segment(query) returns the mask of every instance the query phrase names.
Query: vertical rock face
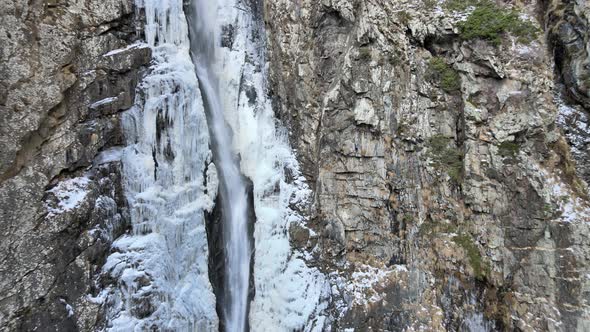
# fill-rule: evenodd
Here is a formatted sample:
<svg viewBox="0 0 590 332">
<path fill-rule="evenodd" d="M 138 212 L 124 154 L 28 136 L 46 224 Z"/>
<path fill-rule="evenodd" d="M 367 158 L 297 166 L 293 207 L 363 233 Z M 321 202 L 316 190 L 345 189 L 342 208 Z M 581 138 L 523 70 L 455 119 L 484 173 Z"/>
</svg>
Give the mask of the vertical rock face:
<svg viewBox="0 0 590 332">
<path fill-rule="evenodd" d="M 590 34 L 588 29 L 590 16 L 590 5 L 585 1 L 542 1 L 543 8 L 546 12 L 545 23 L 548 33 L 548 41 L 554 53 L 556 69 L 559 79 L 566 85 L 565 94 L 572 100 L 583 105 L 586 109 L 590 108 Z"/>
<path fill-rule="evenodd" d="M 319 234 L 310 263 L 321 267 L 330 277 L 332 288 L 332 329 L 352 328 L 397 330 L 406 328 L 455 329 L 587 330 L 590 312 L 587 305 L 589 258 L 587 187 L 577 176 L 568 145 L 556 124 L 559 104 L 555 101 L 553 59 L 541 34 L 535 34 L 530 41 L 517 31 L 486 40 L 468 37 L 477 32 L 465 22 L 473 9 L 453 11 L 452 5 L 427 2 L 333 0 L 329 1 L 265 1 L 270 72 L 276 112 L 291 131 L 289 136 L 315 195 L 312 229 Z M 566 52 L 558 69 L 575 97 L 587 94 L 584 81 L 587 58 L 587 25 L 569 21 L 572 38 L 555 47 Z M 520 28 L 539 26 L 533 17 L 549 22 L 545 16 L 546 3 L 515 7 Z M 552 4 L 581 16 L 584 3 Z M 492 13 L 509 13 L 509 5 L 498 3 Z M 477 8 L 473 15 L 489 15 L 485 6 Z M 553 23 L 547 29 L 561 29 Z"/>
<path fill-rule="evenodd" d="M 583 1 L 546 1 L 541 3 L 546 14 L 545 23 L 550 48 L 554 55 L 555 63 L 556 77 L 560 90 L 559 124 L 561 125 L 572 148 L 572 153 L 577 163 L 577 169 L 580 175 L 587 183 L 590 179 L 590 158 L 588 146 L 590 139 L 588 132 L 588 114 L 590 107 L 590 41 L 589 25 L 590 8 L 588 3 Z"/>
<path fill-rule="evenodd" d="M 125 202 L 122 198 L 118 151 L 110 148 L 122 144 L 118 113 L 133 105 L 135 87 L 142 74 L 142 68 L 150 62 L 150 49 L 133 45 L 136 35 L 132 2 L 125 0 L 71 2 L 50 0 L 36 1 L 4 1 L 0 13 L 0 169 L 0 330 L 91 330 L 101 325 L 100 303 L 92 298 L 98 286 L 95 276 L 102 266 L 111 243 L 126 227 Z"/>
</svg>

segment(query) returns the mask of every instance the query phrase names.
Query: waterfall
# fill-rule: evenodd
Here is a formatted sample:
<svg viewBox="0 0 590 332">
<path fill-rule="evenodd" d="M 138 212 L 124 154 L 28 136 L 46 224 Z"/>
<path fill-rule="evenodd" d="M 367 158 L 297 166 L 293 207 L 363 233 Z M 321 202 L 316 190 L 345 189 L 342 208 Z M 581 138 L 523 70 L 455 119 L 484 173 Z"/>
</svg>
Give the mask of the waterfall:
<svg viewBox="0 0 590 332">
<path fill-rule="evenodd" d="M 326 313 L 330 289 L 326 278 L 317 268 L 307 266 L 308 252 L 290 248 L 289 229 L 294 224 L 305 228 L 306 218 L 298 211 L 308 208 L 311 194 L 288 142 L 286 132 L 277 123 L 268 96 L 264 33 L 260 2 L 248 0 L 190 0 L 191 12 L 188 26 L 181 0 L 136 0 L 137 8 L 144 11 L 146 47 L 152 48 L 153 63 L 147 76 L 140 85 L 135 107 L 125 114 L 122 121 L 127 144 L 122 156 L 124 189 L 128 202 L 132 231 L 115 241 L 103 270 L 110 285 L 94 300 L 105 304 L 107 331 L 153 330 L 176 331 L 217 331 L 220 324 L 216 310 L 217 303 L 209 277 L 209 254 L 204 212 L 212 210 L 218 191 L 221 201 L 225 247 L 224 296 L 221 312 L 225 329 L 231 332 L 248 330 L 248 326 L 257 331 L 322 331 L 328 322 Z M 250 178 L 255 215 L 254 244 L 248 243 L 248 196 L 243 177 Z M 254 285 L 255 294 L 249 303 L 249 284 Z M 254 280 L 248 282 L 251 267 Z M 251 263 L 252 246 L 256 249 Z"/>
<path fill-rule="evenodd" d="M 224 111 L 219 92 L 218 74 L 216 70 L 218 49 L 220 44 L 220 35 L 216 17 L 218 10 L 217 1 L 205 0 L 193 0 L 189 17 L 192 45 L 191 49 L 201 90 L 205 100 L 209 123 L 209 130 L 212 136 L 215 163 L 218 167 L 220 178 L 220 192 L 222 203 L 223 238 L 226 258 L 224 277 L 224 290 L 226 297 L 223 303 L 223 312 L 224 324 L 227 331 L 236 332 L 246 331 L 247 325 L 247 316 L 251 247 L 248 236 L 248 199 L 246 186 L 239 168 L 239 162 L 232 148 L 232 135 L 224 116 Z"/>
<path fill-rule="evenodd" d="M 213 29 L 213 33 L 205 33 L 216 38 L 214 60 L 206 66 L 214 71 L 219 98 L 225 121 L 233 133 L 230 145 L 240 157 L 240 171 L 252 181 L 253 204 L 256 218 L 253 235 L 254 241 L 253 278 L 254 295 L 250 303 L 247 318 L 252 331 L 323 331 L 328 323 L 326 312 L 330 288 L 324 275 L 316 268 L 308 267 L 306 263 L 309 253 L 292 249 L 289 238 L 290 228 L 295 224 L 306 229 L 306 218 L 298 211 L 308 209 L 310 205 L 311 193 L 299 169 L 298 162 L 288 142 L 286 129 L 281 127 L 274 115 L 267 82 L 266 41 L 261 0 L 218 0 L 214 1 L 198 0 L 192 10 L 200 10 L 206 16 L 202 21 L 205 29 Z M 199 45 L 203 43 L 192 30 L 191 40 Z M 192 22 L 195 15 L 189 15 L 192 29 L 197 29 L 197 22 Z M 201 65 L 207 61 L 196 59 Z M 204 52 L 210 56 L 213 52 L 209 50 Z"/>
</svg>

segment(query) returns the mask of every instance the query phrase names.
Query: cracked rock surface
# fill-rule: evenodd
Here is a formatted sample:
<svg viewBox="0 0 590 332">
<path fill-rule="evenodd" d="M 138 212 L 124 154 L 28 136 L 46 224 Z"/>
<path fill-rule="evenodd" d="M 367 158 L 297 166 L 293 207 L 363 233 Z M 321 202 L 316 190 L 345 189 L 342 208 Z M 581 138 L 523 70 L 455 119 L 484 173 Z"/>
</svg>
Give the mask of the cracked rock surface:
<svg viewBox="0 0 590 332">
<path fill-rule="evenodd" d="M 100 270 L 113 239 L 125 230 L 125 206 L 121 192 L 120 167 L 112 148 L 122 143 L 118 112 L 133 106 L 135 87 L 151 57 L 148 47 L 127 47 L 137 40 L 132 1 L 124 0 L 92 1 L 31 1 L 17 0 L 3 3 L 0 14 L 0 155 L 0 330 L 15 331 L 50 330 L 56 331 L 93 330 L 101 324 L 100 302 L 92 298 L 97 289 L 96 273 Z"/>
<path fill-rule="evenodd" d="M 529 43 L 504 33 L 498 43 L 478 39 L 464 40 L 460 26 L 470 12 L 456 12 L 437 2 L 367 0 L 283 1 L 265 1 L 268 47 L 275 108 L 289 130 L 306 176 L 315 192 L 314 208 L 310 212 L 316 234 L 311 262 L 332 275 L 332 329 L 356 328 L 360 330 L 523 330 L 584 331 L 590 326 L 588 302 L 589 240 L 588 188 L 578 175 L 586 174 L 587 160 L 579 157 L 577 166 L 561 129 L 584 133 L 584 126 L 557 125 L 561 83 L 578 105 L 579 112 L 587 112 L 588 27 L 585 1 L 532 2 L 521 6 L 498 2 L 499 10 L 516 9 L 521 17 L 550 32 L 548 43 L 541 32 Z M 372 287 L 359 289 L 359 276 L 376 268 L 385 275 L 364 280 Z M 586 145 L 578 145 L 579 156 L 587 153 Z"/>
</svg>

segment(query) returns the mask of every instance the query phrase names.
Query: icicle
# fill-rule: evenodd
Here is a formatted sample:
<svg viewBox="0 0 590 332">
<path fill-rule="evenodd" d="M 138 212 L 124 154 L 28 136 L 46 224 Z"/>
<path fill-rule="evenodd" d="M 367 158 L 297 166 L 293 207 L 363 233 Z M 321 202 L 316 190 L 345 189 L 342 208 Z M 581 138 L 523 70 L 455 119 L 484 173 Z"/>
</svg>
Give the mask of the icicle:
<svg viewBox="0 0 590 332">
<path fill-rule="evenodd" d="M 189 52 L 188 31 L 181 0 L 138 0 L 137 5 L 145 10 L 145 34 L 148 45 L 152 48 L 154 63 L 149 74 L 141 84 L 136 106 L 123 116 L 123 126 L 128 145 L 122 155 L 124 189 L 126 193 L 133 232 L 114 242 L 115 253 L 110 256 L 104 268 L 118 283 L 118 289 L 114 289 L 108 299 L 108 329 L 114 331 L 149 330 L 153 325 L 165 330 L 186 331 L 214 331 L 219 327 L 215 309 L 215 299 L 208 278 L 208 254 L 203 210 L 211 206 L 211 198 L 205 194 L 204 180 L 206 165 L 210 159 L 208 131 L 199 87 Z"/>
</svg>

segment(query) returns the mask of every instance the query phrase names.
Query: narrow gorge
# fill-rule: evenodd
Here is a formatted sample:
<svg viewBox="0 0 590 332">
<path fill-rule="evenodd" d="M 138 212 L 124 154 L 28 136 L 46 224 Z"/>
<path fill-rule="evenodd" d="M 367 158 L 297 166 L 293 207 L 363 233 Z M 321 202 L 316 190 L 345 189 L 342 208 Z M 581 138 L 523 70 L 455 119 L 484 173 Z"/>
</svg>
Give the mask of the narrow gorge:
<svg viewBox="0 0 590 332">
<path fill-rule="evenodd" d="M 488 0 L 81 0 L 6 0 L 0 11 L 0 331 L 224 331 L 231 332 L 348 331 L 590 331 L 590 128 L 590 2 L 583 0 L 492 1 Z"/>
</svg>

